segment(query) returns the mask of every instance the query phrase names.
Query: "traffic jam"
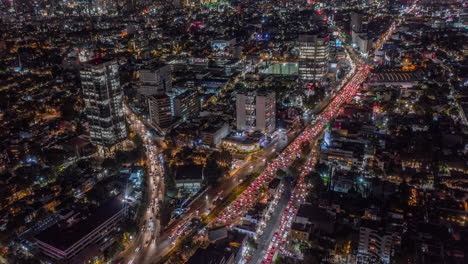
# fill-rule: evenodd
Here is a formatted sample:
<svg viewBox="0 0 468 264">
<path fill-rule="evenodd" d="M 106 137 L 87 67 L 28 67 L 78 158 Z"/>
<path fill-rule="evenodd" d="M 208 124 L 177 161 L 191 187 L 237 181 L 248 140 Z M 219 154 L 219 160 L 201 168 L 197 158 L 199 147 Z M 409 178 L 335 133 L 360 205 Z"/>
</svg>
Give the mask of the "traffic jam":
<svg viewBox="0 0 468 264">
<path fill-rule="evenodd" d="M 273 260 L 278 249 L 287 255 L 289 253 L 284 250 L 284 245 L 289 234 L 289 229 L 298 210 L 300 204 L 304 202 L 309 188 L 312 187 L 307 184 L 304 181 L 307 175 L 312 172 L 317 158 L 316 151 L 311 151 L 311 157 L 304 166 L 298 178 L 296 186 L 286 208 L 283 213 L 279 227 L 268 247 L 262 263 L 271 263 Z M 360 84 L 365 80 L 370 72 L 370 68 L 366 66 L 359 68 L 359 71 L 353 79 L 337 97 L 332 102 L 318 118 L 319 122 L 313 123 L 317 126 L 309 131 L 312 131 L 309 135 L 312 139 L 318 135 L 326 122 L 338 114 L 342 106 L 351 100 L 359 88 Z"/>
<path fill-rule="evenodd" d="M 313 139 L 318 136 L 328 121 L 338 114 L 340 108 L 354 96 L 360 85 L 366 78 L 370 71 L 370 66 L 360 66 L 356 75 L 346 85 L 341 91 L 324 110 L 322 113 L 317 116 L 316 120 L 303 131 L 276 159 L 267 165 L 267 167 L 238 198 L 221 213 L 214 223 L 216 225 L 230 225 L 241 218 L 254 204 L 263 186 L 266 186 L 275 177 L 278 170 L 288 168 L 296 158 L 300 157 L 301 148 L 304 142 L 309 142 Z"/>
<path fill-rule="evenodd" d="M 309 186 L 304 183 L 305 177 L 312 171 L 313 167 L 317 160 L 317 156 L 315 151 L 312 151 L 311 158 L 307 162 L 299 176 L 297 185 L 288 203 L 287 207 L 284 211 L 278 230 L 274 235 L 273 239 L 270 243 L 263 259 L 262 264 L 272 263 L 279 248 L 283 255 L 291 255 L 284 246 L 295 215 L 296 215 L 300 204 L 304 202 L 306 197 Z M 352 99 L 361 85 L 370 73 L 370 65 L 362 65 L 353 79 L 322 113 L 319 117 L 319 120 L 325 120 L 327 121 L 337 115 L 341 107 Z M 388 39 L 396 28 L 396 24 L 394 22 L 383 38 L 384 41 Z M 406 10 L 406 14 L 415 10 L 416 3 Z M 317 129 L 312 129 L 312 131 L 317 131 Z M 318 125 L 315 123 L 310 126 Z"/>
</svg>

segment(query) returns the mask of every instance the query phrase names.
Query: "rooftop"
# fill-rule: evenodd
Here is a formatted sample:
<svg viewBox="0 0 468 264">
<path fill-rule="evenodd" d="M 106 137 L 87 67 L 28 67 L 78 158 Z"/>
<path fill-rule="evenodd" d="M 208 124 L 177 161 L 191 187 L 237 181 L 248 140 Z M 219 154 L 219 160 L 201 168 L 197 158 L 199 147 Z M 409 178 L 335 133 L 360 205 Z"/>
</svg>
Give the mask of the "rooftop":
<svg viewBox="0 0 468 264">
<path fill-rule="evenodd" d="M 246 235 L 238 232 L 228 232 L 228 236 L 226 238 L 219 240 L 215 243 L 210 244 L 206 249 L 199 248 L 195 253 L 185 264 L 208 264 L 229 263 L 231 262 L 226 262 L 231 258 L 233 254 L 237 254 L 241 245 L 245 243 Z"/>
<path fill-rule="evenodd" d="M 93 59 L 89 61 L 85 62 L 85 64 L 90 65 L 98 65 L 106 63 L 112 61 L 112 60 L 100 58 L 96 58 L 94 59 Z"/>
<path fill-rule="evenodd" d="M 181 166 L 177 167 L 176 176 L 176 180 L 188 180 L 199 179 L 203 179 L 203 169 L 204 169 L 202 165 L 187 165 L 185 166 Z"/>
<path fill-rule="evenodd" d="M 66 220 L 58 223 L 48 228 L 37 235 L 36 239 L 55 247 L 63 251 L 65 251 L 95 229 L 124 208 L 124 204 L 116 198 L 113 198 L 102 205 L 90 214 L 74 220 L 76 223 L 69 224 Z"/>
<path fill-rule="evenodd" d="M 311 221 L 318 222 L 331 222 L 332 220 L 328 213 L 326 209 L 322 208 L 320 208 L 311 204 L 304 204 L 300 206 L 300 207 L 297 214 L 298 217 L 303 217 L 307 218 Z"/>
</svg>

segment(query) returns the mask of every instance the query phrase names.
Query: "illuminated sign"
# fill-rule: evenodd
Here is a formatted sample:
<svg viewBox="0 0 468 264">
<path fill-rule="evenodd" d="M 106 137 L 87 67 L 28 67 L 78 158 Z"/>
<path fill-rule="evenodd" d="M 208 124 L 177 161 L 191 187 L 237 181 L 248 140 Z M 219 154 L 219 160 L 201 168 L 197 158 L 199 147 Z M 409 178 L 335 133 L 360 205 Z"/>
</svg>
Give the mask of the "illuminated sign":
<svg viewBox="0 0 468 264">
<path fill-rule="evenodd" d="M 257 34 L 255 38 L 258 41 L 268 41 L 270 38 L 269 34 Z"/>
</svg>

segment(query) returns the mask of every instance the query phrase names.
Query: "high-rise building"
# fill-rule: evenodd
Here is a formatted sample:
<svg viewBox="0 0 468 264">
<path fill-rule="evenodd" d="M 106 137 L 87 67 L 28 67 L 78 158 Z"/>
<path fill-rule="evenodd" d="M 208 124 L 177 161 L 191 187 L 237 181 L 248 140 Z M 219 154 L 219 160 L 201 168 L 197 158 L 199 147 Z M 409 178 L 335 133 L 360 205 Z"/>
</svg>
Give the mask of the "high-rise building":
<svg viewBox="0 0 468 264">
<path fill-rule="evenodd" d="M 370 39 L 367 35 L 367 29 L 368 23 L 364 23 L 363 20 L 363 15 L 364 14 L 353 11 L 351 14 L 351 23 L 350 25 L 352 38 L 352 42 L 355 46 L 360 47 L 361 52 L 366 53 L 367 53 L 368 47 L 369 46 L 367 40 L 371 40 Z"/>
<path fill-rule="evenodd" d="M 139 71 L 139 82 L 141 83 L 138 87 L 138 92 L 143 95 L 148 96 L 154 95 L 159 93 L 170 92 L 172 91 L 172 79 L 171 70 L 169 65 L 159 65 L 155 66 L 149 66 Z"/>
<path fill-rule="evenodd" d="M 364 221 L 360 227 L 359 238 L 359 242 L 357 258 L 357 263 L 360 264 L 383 263 L 386 264 L 390 263 L 394 251 L 394 247 L 400 243 L 400 236 L 398 232 L 391 232 L 385 231 L 383 227 L 381 227 L 379 223 L 375 221 Z"/>
<path fill-rule="evenodd" d="M 173 110 L 172 106 L 171 99 L 168 95 L 164 94 L 159 94 L 148 97 L 148 102 L 150 117 L 151 122 L 158 128 L 162 130 L 168 128 L 172 124 Z"/>
<path fill-rule="evenodd" d="M 181 117 L 184 121 L 188 119 L 193 118 L 198 116 L 200 111 L 200 100 L 198 95 L 196 91 L 185 91 L 179 95 L 174 98 L 174 116 L 179 117 Z"/>
<path fill-rule="evenodd" d="M 266 133 L 272 133 L 276 127 L 276 103 L 275 92 L 245 91 L 247 92 L 239 92 L 236 97 L 236 107 L 237 129 L 242 130 L 247 130 L 260 131 Z"/>
<path fill-rule="evenodd" d="M 84 64 L 80 73 L 81 79 L 82 90 L 89 124 L 91 141 L 95 144 L 107 147 L 111 147 L 125 139 L 127 135 L 123 109 L 123 94 L 120 82 L 118 65 L 116 61 L 108 61 L 101 59 L 95 59 Z"/>
<path fill-rule="evenodd" d="M 351 14 L 351 30 L 357 32 L 361 32 L 362 28 L 362 14 L 354 11 Z"/>
<path fill-rule="evenodd" d="M 304 34 L 300 35 L 299 34 L 298 43 L 300 53 L 299 58 L 299 70 L 298 68 L 299 78 L 303 81 L 318 81 L 323 79 L 326 75 L 328 71 L 329 51 L 329 40 L 328 34 L 318 35 L 320 34 Z"/>
</svg>

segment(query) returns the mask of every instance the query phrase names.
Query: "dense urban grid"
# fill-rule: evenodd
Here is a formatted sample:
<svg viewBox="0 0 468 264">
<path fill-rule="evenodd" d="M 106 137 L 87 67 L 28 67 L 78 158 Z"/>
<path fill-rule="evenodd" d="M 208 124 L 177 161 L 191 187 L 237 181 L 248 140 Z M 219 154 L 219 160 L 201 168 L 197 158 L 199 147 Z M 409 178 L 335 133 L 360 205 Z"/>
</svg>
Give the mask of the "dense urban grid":
<svg viewBox="0 0 468 264">
<path fill-rule="evenodd" d="M 460 0 L 257 0 L 172 0 L 0 0 L 0 264 L 272 264 L 402 264 L 468 264 L 468 62 L 468 2 Z"/>
</svg>

